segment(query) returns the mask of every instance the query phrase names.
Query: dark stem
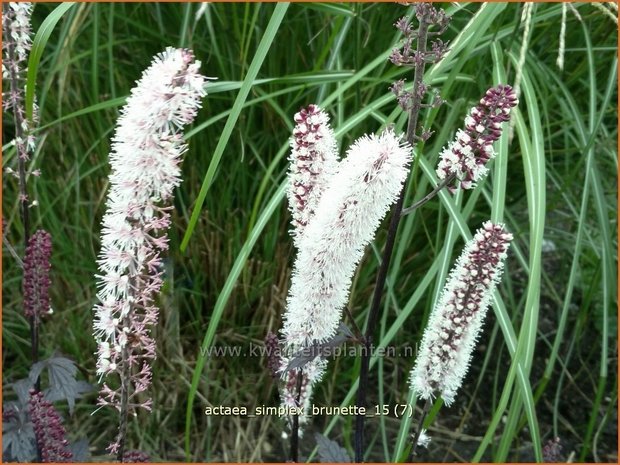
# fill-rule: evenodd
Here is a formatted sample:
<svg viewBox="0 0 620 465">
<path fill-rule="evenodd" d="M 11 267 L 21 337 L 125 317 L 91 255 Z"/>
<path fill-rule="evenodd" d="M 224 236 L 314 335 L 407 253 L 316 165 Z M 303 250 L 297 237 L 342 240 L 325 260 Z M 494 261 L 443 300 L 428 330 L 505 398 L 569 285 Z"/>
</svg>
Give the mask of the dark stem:
<svg viewBox="0 0 620 465">
<path fill-rule="evenodd" d="M 121 363 L 123 364 L 120 375 L 121 375 L 120 409 L 119 416 L 119 425 L 118 440 L 119 446 L 117 455 L 117 459 L 120 463 L 124 461 L 124 450 L 125 450 L 128 421 L 130 377 L 130 369 L 128 361 L 128 349 L 126 344 L 122 349 L 121 354 Z"/>
<path fill-rule="evenodd" d="M 416 433 L 414 438 L 410 455 L 410 462 L 413 462 L 415 456 L 415 452 L 417 447 L 418 441 L 422 432 L 424 422 L 427 415 L 432 405 L 431 398 L 427 399 L 422 412 Z"/>
<path fill-rule="evenodd" d="M 345 306 L 344 310 L 347 316 L 351 323 L 353 333 L 359 343 L 363 343 L 364 337 L 355 320 L 348 306 Z"/>
<path fill-rule="evenodd" d="M 291 449 L 290 453 L 292 462 L 299 462 L 299 415 L 294 414 L 292 420 Z M 301 369 L 297 372 L 296 394 L 296 406 L 299 407 L 300 405 L 302 384 L 303 380 L 303 373 Z"/>
<path fill-rule="evenodd" d="M 361 364 L 359 382 L 356 403 L 358 410 L 366 406 L 366 398 L 372 342 L 378 317 L 379 309 L 394 246 L 395 239 L 401 216 L 405 193 L 407 189 L 407 180 L 406 180 L 396 203 L 393 208 L 386 241 L 377 277 L 372 301 L 368 317 L 364 343 L 365 347 L 361 355 Z M 425 60 L 418 60 L 415 65 L 412 103 L 409 112 L 406 140 L 414 147 L 416 136 L 415 138 L 423 95 L 418 90 L 422 82 L 425 69 Z M 355 457 L 355 462 L 360 463 L 364 458 L 364 429 L 365 415 L 357 415 L 354 441 Z M 417 49 L 421 56 L 426 52 L 427 38 L 429 24 L 424 16 L 420 21 L 418 32 Z"/>
<path fill-rule="evenodd" d="M 446 178 L 440 183 L 429 193 L 424 197 L 413 204 L 409 207 L 402 210 L 401 217 L 406 215 L 412 212 L 432 199 L 445 187 L 451 183 L 455 179 L 456 175 L 452 174 Z"/>
<path fill-rule="evenodd" d="M 26 136 L 24 132 L 23 124 L 25 120 L 24 109 L 18 104 L 13 106 L 15 130 L 15 140 L 18 163 L 18 177 L 20 212 L 24 234 L 24 254 L 28 245 L 30 234 L 27 187 L 26 182 L 26 162 L 28 158 Z M 6 64 L 9 72 L 9 76 L 11 97 L 19 95 L 22 90 L 20 86 L 21 77 L 17 65 L 18 58 L 16 53 L 14 40 L 6 36 L 7 57 L 10 57 Z M 38 324 L 38 316 L 29 317 L 31 349 L 31 357 L 33 365 L 38 362 L 39 343 Z M 40 392 L 40 380 L 38 377 L 33 385 L 36 392 Z"/>
</svg>

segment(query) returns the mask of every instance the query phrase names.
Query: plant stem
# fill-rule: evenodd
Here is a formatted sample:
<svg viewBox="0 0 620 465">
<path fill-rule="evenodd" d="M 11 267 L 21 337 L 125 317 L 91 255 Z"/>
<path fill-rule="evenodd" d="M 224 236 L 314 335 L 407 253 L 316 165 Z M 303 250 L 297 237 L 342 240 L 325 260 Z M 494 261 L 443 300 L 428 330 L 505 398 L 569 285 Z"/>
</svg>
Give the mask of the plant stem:
<svg viewBox="0 0 620 465">
<path fill-rule="evenodd" d="M 28 160 L 27 143 L 24 131 L 25 116 L 23 107 L 18 104 L 13 107 L 15 130 L 15 141 L 18 164 L 18 179 L 20 210 L 20 214 L 22 222 L 24 235 L 24 254 L 28 245 L 30 234 L 30 223 L 29 219 L 26 168 L 26 161 Z M 17 96 L 21 91 L 19 70 L 17 66 L 17 53 L 15 49 L 15 42 L 6 36 L 7 57 L 11 57 L 7 60 L 6 66 L 9 72 L 10 90 L 12 96 Z M 38 362 L 39 343 L 38 326 L 38 316 L 29 317 L 31 348 L 31 357 L 33 365 Z M 40 380 L 38 377 L 34 385 L 35 392 L 40 392 Z"/>
<path fill-rule="evenodd" d="M 299 433 L 299 417 L 296 413 L 293 417 L 293 421 L 291 439 L 291 454 L 290 452 L 292 462 L 299 462 L 299 449 L 298 445 Z M 296 404 L 298 408 L 300 403 L 301 397 L 301 391 L 303 379 L 303 373 L 301 369 L 297 373 L 296 393 L 297 391 L 296 400 Z"/>
<path fill-rule="evenodd" d="M 128 420 L 129 387 L 130 381 L 130 369 L 128 361 L 128 349 L 126 345 L 122 348 L 121 355 L 122 362 L 121 381 L 119 424 L 118 440 L 119 446 L 117 456 L 118 462 L 123 462 L 126 439 Z"/>
<path fill-rule="evenodd" d="M 415 437 L 413 438 L 413 442 L 411 451 L 410 456 L 410 462 L 413 462 L 417 445 L 422 432 L 425 419 L 432 405 L 431 398 L 427 399 L 422 412 L 416 433 Z"/>
<path fill-rule="evenodd" d="M 434 188 L 431 192 L 421 199 L 410 206 L 402 210 L 401 217 L 406 215 L 412 212 L 432 199 L 439 193 L 439 191 L 448 185 L 457 177 L 453 174 L 446 178 Z"/>
<path fill-rule="evenodd" d="M 403 207 L 405 193 L 407 189 L 407 179 L 402 188 L 399 198 L 393 208 L 386 241 L 377 277 L 372 301 L 368 317 L 364 341 L 364 348 L 361 355 L 361 364 L 356 404 L 358 409 L 366 406 L 366 397 L 373 335 L 375 331 L 381 300 L 394 245 Z M 418 91 L 422 82 L 425 69 L 425 59 L 416 60 L 414 68 L 414 76 L 412 101 L 409 113 L 406 140 L 414 147 L 416 139 L 415 134 L 417 130 L 419 115 L 424 94 Z M 354 441 L 355 455 L 355 461 L 359 463 L 364 460 L 364 415 L 357 415 Z M 417 39 L 417 50 L 423 57 L 426 51 L 429 24 L 424 16 L 420 21 Z"/>
</svg>

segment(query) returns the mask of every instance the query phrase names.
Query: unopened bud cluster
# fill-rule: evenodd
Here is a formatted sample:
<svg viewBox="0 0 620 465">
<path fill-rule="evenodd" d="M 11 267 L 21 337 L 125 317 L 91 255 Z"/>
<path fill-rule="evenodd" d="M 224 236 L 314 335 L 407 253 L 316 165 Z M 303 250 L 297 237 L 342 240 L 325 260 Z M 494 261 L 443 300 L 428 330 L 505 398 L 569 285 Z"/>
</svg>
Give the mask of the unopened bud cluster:
<svg viewBox="0 0 620 465">
<path fill-rule="evenodd" d="M 477 106 L 473 107 L 465 120 L 464 128 L 457 131 L 456 138 L 440 153 L 440 160 L 436 172 L 440 181 L 454 175 L 463 189 L 469 189 L 475 187 L 475 183 L 484 177 L 489 169 L 485 165 L 495 156 L 493 144 L 501 135 L 503 122 L 509 121 L 511 109 L 518 105 L 518 98 L 510 85 L 499 85 L 488 90 Z M 454 186 L 448 186 L 453 190 Z"/>
<path fill-rule="evenodd" d="M 443 10 L 434 8 L 432 4 L 426 3 L 419 3 L 414 6 L 419 26 L 416 30 L 407 17 L 400 18 L 394 25 L 404 36 L 403 42 L 400 47 L 394 48 L 390 56 L 390 61 L 397 66 L 419 67 L 426 63 L 437 63 L 442 59 L 447 50 L 447 44 L 438 38 L 430 41 L 430 48 L 426 47 L 427 36 L 437 36 L 443 33 L 449 24 L 450 19 Z M 426 84 L 420 81 L 412 92 L 405 90 L 405 79 L 394 81 L 391 90 L 397 98 L 399 105 L 406 111 L 410 110 L 414 101 L 421 102 L 431 88 Z M 436 93 L 430 106 L 439 106 L 444 102 Z M 413 42 L 421 40 L 424 45 L 415 47 Z M 434 25 L 437 30 L 429 31 Z"/>
<path fill-rule="evenodd" d="M 61 419 L 58 413 L 50 402 L 45 400 L 42 392 L 36 392 L 33 388 L 30 392 L 29 407 L 29 412 L 32 422 L 38 449 L 40 451 L 42 462 L 47 463 L 71 462 L 73 455 L 70 449 L 68 440 L 66 438 L 66 432 Z"/>
<path fill-rule="evenodd" d="M 292 231 L 293 237 L 297 241 L 314 213 L 320 198 L 337 167 L 338 161 L 337 145 L 333 131 L 330 126 L 328 115 L 316 105 L 311 105 L 294 115 L 295 126 L 291 143 L 292 150 L 290 156 L 289 181 L 288 198 L 294 227 Z"/>
<path fill-rule="evenodd" d="M 488 221 L 478 230 L 472 240 L 468 242 L 450 274 L 439 301 L 432 311 L 410 379 L 411 387 L 422 399 L 429 399 L 439 394 L 448 406 L 452 403 L 468 369 L 474 346 L 479 334 L 493 291 L 501 276 L 503 265 L 512 235 L 507 232 L 502 224 L 494 224 Z"/>
<path fill-rule="evenodd" d="M 50 300 L 49 296 L 50 278 L 52 243 L 51 235 L 47 232 L 43 230 L 37 230 L 29 239 L 26 249 L 23 264 L 24 273 L 23 278 L 24 310 L 25 316 L 29 318 L 33 318 L 38 322 L 45 315 L 50 314 Z"/>
</svg>

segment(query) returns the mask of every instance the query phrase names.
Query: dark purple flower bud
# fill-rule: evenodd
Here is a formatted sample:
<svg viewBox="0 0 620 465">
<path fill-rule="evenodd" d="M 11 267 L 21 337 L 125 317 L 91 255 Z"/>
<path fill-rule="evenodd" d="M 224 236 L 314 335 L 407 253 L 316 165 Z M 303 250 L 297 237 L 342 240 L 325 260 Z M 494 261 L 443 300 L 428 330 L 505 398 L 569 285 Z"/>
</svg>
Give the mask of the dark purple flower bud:
<svg viewBox="0 0 620 465">
<path fill-rule="evenodd" d="M 451 18 L 445 14 L 444 10 L 435 8 L 431 3 L 417 3 L 415 7 L 415 13 L 418 21 L 425 21 L 431 25 L 435 25 L 439 27 L 439 31 L 436 33 L 442 33 L 447 27 Z"/>
<path fill-rule="evenodd" d="M 433 56 L 434 62 L 439 62 L 443 57 L 447 51 L 448 48 L 446 43 L 444 43 L 441 39 L 437 39 L 431 43 L 431 48 Z"/>
<path fill-rule="evenodd" d="M 404 91 L 405 81 L 403 80 L 396 80 L 390 88 L 391 92 L 396 96 L 399 106 L 404 110 L 407 111 L 411 108 L 413 95 L 412 92 Z"/>
<path fill-rule="evenodd" d="M 430 87 L 430 86 L 424 83 L 425 82 L 420 82 L 415 91 L 416 96 L 421 100 L 426 94 Z"/>
<path fill-rule="evenodd" d="M 441 152 L 439 164 L 436 173 L 441 180 L 453 175 L 460 181 L 462 188 L 467 189 L 474 187 L 476 182 L 485 176 L 487 172 L 486 163 L 495 156 L 493 144 L 501 135 L 503 122 L 509 121 L 511 109 L 519 103 L 517 97 L 511 86 L 501 84 L 488 90 L 477 106 L 471 109 L 470 113 L 465 120 L 465 127 L 457 132 L 455 140 Z"/>
<path fill-rule="evenodd" d="M 395 22 L 394 25 L 397 29 L 401 31 L 405 37 L 410 37 L 413 33 L 414 32 L 413 28 L 406 15 Z"/>
<path fill-rule="evenodd" d="M 132 463 L 141 463 L 150 462 L 150 457 L 147 453 L 140 451 L 136 450 L 132 450 L 124 453 L 123 458 L 123 462 Z"/>
<path fill-rule="evenodd" d="M 29 318 L 34 318 L 38 321 L 43 316 L 50 313 L 50 303 L 49 294 L 50 280 L 49 275 L 51 266 L 50 259 L 52 248 L 51 234 L 43 230 L 39 230 L 30 237 L 24 259 L 23 294 L 24 292 L 24 309 L 25 315 Z"/>
<path fill-rule="evenodd" d="M 267 358 L 267 365 L 272 377 L 277 379 L 281 376 L 279 372 L 282 364 L 282 359 L 280 351 L 280 347 L 278 337 L 274 333 L 270 332 L 266 336 L 264 340 Z"/>
<path fill-rule="evenodd" d="M 66 437 L 66 432 L 62 424 L 61 418 L 50 402 L 44 399 L 43 394 L 30 389 L 29 412 L 32 421 L 38 447 L 40 451 L 42 462 L 46 463 L 53 462 L 71 462 L 73 455 L 69 447 L 69 443 Z"/>
</svg>

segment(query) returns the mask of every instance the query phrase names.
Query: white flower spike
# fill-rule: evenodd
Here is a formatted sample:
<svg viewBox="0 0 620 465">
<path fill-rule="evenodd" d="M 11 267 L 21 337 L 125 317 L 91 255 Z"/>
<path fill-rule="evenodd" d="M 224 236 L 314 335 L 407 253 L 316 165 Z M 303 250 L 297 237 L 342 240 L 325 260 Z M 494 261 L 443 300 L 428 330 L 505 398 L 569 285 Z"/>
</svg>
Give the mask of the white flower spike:
<svg viewBox="0 0 620 465">
<path fill-rule="evenodd" d="M 512 236 L 502 224 L 494 224 L 488 221 L 476 233 L 473 239 L 468 242 L 451 272 L 440 299 L 430 315 L 428 324 L 424 333 L 419 353 L 410 376 L 411 389 L 423 399 L 430 399 L 439 393 L 447 406 L 452 403 L 468 369 L 473 350 L 495 287 L 499 281 L 503 268 L 503 264 Z"/>
<path fill-rule="evenodd" d="M 316 105 L 310 105 L 296 114 L 294 118 L 296 124 L 291 141 L 288 199 L 294 228 L 292 234 L 297 246 L 300 237 L 311 218 L 313 217 L 321 197 L 338 166 L 338 153 L 336 140 L 327 114 Z"/>
<path fill-rule="evenodd" d="M 330 339 L 336 333 L 343 309 L 346 304 L 353 275 L 366 247 L 373 238 L 376 230 L 390 206 L 397 198 L 407 175 L 412 151 L 410 146 L 390 130 L 386 130 L 379 136 L 363 136 L 351 146 L 345 159 L 339 163 L 338 170 L 331 178 L 299 243 L 299 252 L 295 264 L 282 331 L 287 353 Z M 323 371 L 323 363 L 316 361 L 303 367 L 312 383 L 319 381 Z"/>
<path fill-rule="evenodd" d="M 94 334 L 99 345 L 98 352 L 97 372 L 101 377 L 129 375 L 129 408 L 132 412 L 139 406 L 150 410 L 150 401 L 132 396 L 145 390 L 150 383 L 151 373 L 150 365 L 155 356 L 155 343 L 150 332 L 158 317 L 158 309 L 153 300 L 162 285 L 162 261 L 160 254 L 168 248 L 167 230 L 170 224 L 169 206 L 175 187 L 181 183 L 179 165 L 187 147 L 183 139 L 183 128 L 195 118 L 203 96 L 205 79 L 199 72 L 200 63 L 189 50 L 168 48 L 156 57 L 150 67 L 145 70 L 122 110 L 113 140 L 110 158 L 111 169 L 109 190 L 103 223 L 98 280 L 98 303 L 95 307 Z M 111 388 L 105 383 L 98 404 L 119 407 L 119 388 Z M 118 441 L 109 447 L 111 453 L 117 452 Z"/>
</svg>

